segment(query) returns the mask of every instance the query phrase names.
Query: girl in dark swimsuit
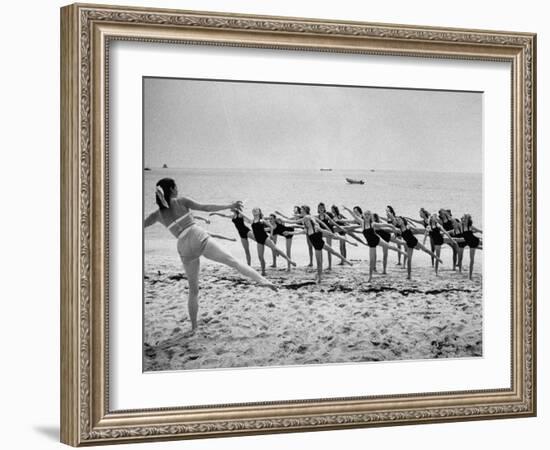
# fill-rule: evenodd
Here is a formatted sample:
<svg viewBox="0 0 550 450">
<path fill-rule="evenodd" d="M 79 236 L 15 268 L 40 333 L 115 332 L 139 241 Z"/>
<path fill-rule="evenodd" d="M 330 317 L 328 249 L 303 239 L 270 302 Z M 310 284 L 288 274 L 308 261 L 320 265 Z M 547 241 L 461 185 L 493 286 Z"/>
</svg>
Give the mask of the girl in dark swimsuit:
<svg viewBox="0 0 550 450">
<path fill-rule="evenodd" d="M 331 205 L 331 214 L 332 212 L 334 222 L 338 225 L 337 233 L 343 237 L 347 232 L 342 228 L 346 225 L 346 217 L 342 215 L 339 209 L 336 205 Z M 347 253 L 346 242 L 341 240 L 340 241 L 340 254 L 347 258 Z M 338 265 L 343 265 L 345 264 L 342 260 Z"/>
<path fill-rule="evenodd" d="M 277 237 L 280 236 L 284 237 L 286 242 L 286 253 L 289 258 L 291 258 L 292 240 L 293 234 L 288 234 L 295 231 L 294 227 L 290 227 L 286 226 L 283 220 L 279 218 L 277 218 L 275 214 L 269 214 L 269 223 L 271 226 L 271 239 L 276 246 L 277 242 Z M 274 251 L 272 251 L 273 255 L 273 263 L 271 267 L 276 268 L 276 263 L 277 253 Z M 290 271 L 290 264 L 287 260 L 287 271 Z"/>
<path fill-rule="evenodd" d="M 320 284 L 322 279 L 323 261 L 322 251 L 324 250 L 333 255 L 341 259 L 345 264 L 352 265 L 347 259 L 323 241 L 323 237 L 332 237 L 333 239 L 344 240 L 346 239 L 322 228 L 316 219 L 307 213 L 308 209 L 303 206 L 302 208 L 302 217 L 300 221 L 304 228 L 302 231 L 295 231 L 291 234 L 306 234 L 308 240 L 312 245 L 315 250 L 317 268 L 316 283 Z M 347 241 L 351 245 L 356 246 L 357 244 Z"/>
<path fill-rule="evenodd" d="M 386 205 L 386 217 L 385 221 L 390 225 L 395 226 L 395 222 L 397 217 L 395 210 L 391 205 Z M 400 251 L 402 247 L 401 233 L 396 227 L 394 236 L 392 240 L 397 246 Z M 397 265 L 401 265 L 401 253 L 398 253 L 398 258 Z M 403 266 L 406 264 L 406 257 L 404 255 Z"/>
<path fill-rule="evenodd" d="M 441 250 L 441 246 L 446 243 L 448 244 L 455 245 L 454 241 L 450 234 L 445 230 L 441 224 L 437 214 L 432 214 L 429 218 L 425 233 L 424 242 L 429 235 L 431 242 L 433 242 L 434 247 L 433 251 L 438 258 L 440 258 Z M 439 261 L 435 260 L 435 272 L 438 276 Z"/>
<path fill-rule="evenodd" d="M 354 210 L 344 207 L 355 219 L 360 226 L 369 248 L 369 277 L 368 282 L 372 281 L 372 275 L 375 270 L 376 264 L 376 247 L 380 246 L 385 249 L 390 249 L 394 251 L 404 253 L 396 247 L 389 244 L 379 236 L 378 231 L 387 230 L 393 228 L 393 227 L 374 222 L 372 213 L 369 211 L 365 211 L 362 215 L 358 214 L 362 209 L 356 206 Z M 384 268 L 384 274 L 386 273 L 385 266 Z"/>
<path fill-rule="evenodd" d="M 469 279 L 472 280 L 472 276 L 476 249 L 482 249 L 482 240 L 473 234 L 475 233 L 481 233 L 483 231 L 473 226 L 473 222 L 470 214 L 465 214 L 461 219 L 462 238 L 464 239 L 463 247 L 459 250 L 459 266 L 461 271 L 462 265 L 462 260 L 464 247 L 466 246 L 470 247 L 470 256 L 469 275 Z"/>
<path fill-rule="evenodd" d="M 415 249 L 423 251 L 429 255 L 434 257 L 439 263 L 442 263 L 441 259 L 422 244 L 421 244 L 413 234 L 418 231 L 412 227 L 404 217 L 397 217 L 395 222 L 395 226 L 401 233 L 402 237 L 406 244 L 407 252 L 407 279 L 411 280 L 412 258 L 412 254 Z"/>
<path fill-rule="evenodd" d="M 334 222 L 332 213 L 326 211 L 326 207 L 324 203 L 320 202 L 317 208 L 318 215 L 316 216 L 322 227 L 334 234 L 334 230 L 336 223 Z M 332 256 L 329 251 L 328 258 L 328 265 L 327 270 L 332 270 Z M 327 245 L 332 246 L 332 238 L 330 235 L 326 235 L 326 241 Z"/>
<path fill-rule="evenodd" d="M 455 222 L 452 216 L 451 210 L 441 208 L 438 212 L 440 222 L 444 230 L 448 232 L 453 238 L 448 244 L 451 246 L 453 254 L 452 256 L 453 266 L 452 264 L 453 271 L 456 270 L 456 265 L 457 265 L 459 246 L 454 238 L 459 236 L 454 236 L 455 226 Z"/>
<path fill-rule="evenodd" d="M 289 217 L 278 211 L 275 211 L 275 213 L 283 218 L 288 221 L 296 221 L 301 220 L 302 216 L 302 208 L 307 208 L 307 214 L 311 213 L 308 206 L 294 206 L 293 213 L 293 217 Z M 313 267 L 313 248 L 311 242 L 306 238 L 306 243 L 308 247 L 309 261 L 307 267 Z"/>
<path fill-rule="evenodd" d="M 288 256 L 273 243 L 265 229 L 267 228 L 271 230 L 271 226 L 265 221 L 264 221 L 262 212 L 260 208 L 252 208 L 253 219 L 251 222 L 252 232 L 257 243 L 258 256 L 261 264 L 262 275 L 265 275 L 265 261 L 264 256 L 265 246 L 267 246 L 278 255 L 283 257 L 291 266 L 296 266 L 296 263 L 291 260 Z"/>
<path fill-rule="evenodd" d="M 234 210 L 232 215 L 225 214 L 216 212 L 214 213 L 210 213 L 210 216 L 218 216 L 230 219 L 233 223 L 239 235 L 241 242 L 243 248 L 245 252 L 247 263 L 250 267 L 251 263 L 251 256 L 250 252 L 248 239 L 254 240 L 253 234 L 249 227 L 245 223 L 250 224 L 250 220 L 243 215 L 240 211 Z"/>
<path fill-rule="evenodd" d="M 428 228 L 429 221 L 431 215 L 425 208 L 421 207 L 419 211 L 419 215 L 421 220 L 411 219 L 413 218 L 406 217 L 409 222 L 412 222 L 422 226 L 426 232 Z M 435 245 L 432 238 L 430 233 L 426 233 L 424 238 L 423 245 L 425 245 L 426 238 L 430 238 L 430 248 L 433 253 L 435 250 Z M 434 267 L 435 259 L 432 257 L 431 259 L 432 267 Z"/>
</svg>

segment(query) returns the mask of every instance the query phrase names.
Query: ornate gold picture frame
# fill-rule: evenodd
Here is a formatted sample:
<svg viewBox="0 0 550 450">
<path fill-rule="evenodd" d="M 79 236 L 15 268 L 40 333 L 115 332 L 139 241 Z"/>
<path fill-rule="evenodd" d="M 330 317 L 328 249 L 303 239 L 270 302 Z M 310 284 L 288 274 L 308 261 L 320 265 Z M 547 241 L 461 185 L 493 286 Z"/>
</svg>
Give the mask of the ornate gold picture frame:
<svg viewBox="0 0 550 450">
<path fill-rule="evenodd" d="M 61 387 L 61 441 L 73 446 L 142 441 L 321 430 L 345 428 L 534 416 L 536 412 L 536 119 L 535 111 L 536 65 L 536 35 L 528 33 L 440 28 L 336 21 L 74 4 L 61 9 Z M 511 353 L 511 384 L 509 388 L 364 397 L 358 392 L 356 397 L 266 402 L 260 398 L 254 403 L 114 411 L 109 403 L 109 270 L 108 208 L 109 176 L 108 66 L 110 45 L 117 40 L 325 52 L 449 59 L 508 62 L 511 66 L 511 199 Z"/>
</svg>

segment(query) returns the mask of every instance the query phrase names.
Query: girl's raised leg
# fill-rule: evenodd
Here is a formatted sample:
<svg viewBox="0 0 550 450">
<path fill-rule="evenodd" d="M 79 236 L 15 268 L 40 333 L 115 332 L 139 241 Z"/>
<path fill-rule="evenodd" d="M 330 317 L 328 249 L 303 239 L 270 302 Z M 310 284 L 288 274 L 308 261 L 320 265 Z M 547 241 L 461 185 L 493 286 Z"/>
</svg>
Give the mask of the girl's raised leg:
<svg viewBox="0 0 550 450">
<path fill-rule="evenodd" d="M 400 245 L 397 246 L 397 247 L 390 245 L 386 242 L 384 240 L 380 239 L 379 244 L 381 246 L 384 248 L 394 251 L 398 252 L 398 255 L 404 254 L 403 255 L 405 258 L 407 255 L 407 253 L 406 253 L 401 250 L 400 249 Z"/>
<path fill-rule="evenodd" d="M 268 238 L 265 243 L 265 245 L 269 247 L 272 251 L 278 255 L 283 257 L 288 263 L 296 267 L 296 263 L 289 258 L 286 254 L 277 247 L 275 245 L 272 240 Z"/>
<path fill-rule="evenodd" d="M 216 262 L 224 264 L 238 271 L 245 276 L 257 282 L 262 286 L 268 287 L 276 291 L 276 286 L 250 267 L 239 262 L 222 247 L 214 241 L 209 239 L 203 252 L 203 256 Z"/>
<path fill-rule="evenodd" d="M 328 253 L 333 255 L 341 259 L 344 263 L 349 265 L 352 266 L 353 264 L 329 246 L 325 244 L 324 248 L 327 252 Z"/>
<path fill-rule="evenodd" d="M 419 241 L 415 248 L 421 250 L 429 255 L 433 258 L 437 258 L 437 261 L 442 264 L 444 262 L 439 258 L 431 251 L 422 244 Z"/>
</svg>

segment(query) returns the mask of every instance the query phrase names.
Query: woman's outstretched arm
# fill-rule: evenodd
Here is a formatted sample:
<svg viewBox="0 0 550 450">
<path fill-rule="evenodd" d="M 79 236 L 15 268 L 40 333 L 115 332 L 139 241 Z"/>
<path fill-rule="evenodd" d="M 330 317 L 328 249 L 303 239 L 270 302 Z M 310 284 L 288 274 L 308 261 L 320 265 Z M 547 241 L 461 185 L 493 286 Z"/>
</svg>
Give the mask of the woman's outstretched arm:
<svg viewBox="0 0 550 450">
<path fill-rule="evenodd" d="M 209 204 L 205 204 L 199 203 L 191 199 L 184 197 L 178 199 L 179 202 L 189 209 L 195 210 L 199 210 L 209 212 L 214 212 L 229 209 L 235 209 L 242 210 L 242 201 L 236 201 L 230 204 L 223 205 Z"/>
<path fill-rule="evenodd" d="M 212 222 L 208 219 L 204 218 L 200 216 L 194 215 L 194 218 L 200 220 L 204 221 L 206 224 L 210 224 Z"/>
<path fill-rule="evenodd" d="M 159 212 L 157 211 L 155 211 L 145 218 L 144 225 L 145 228 L 150 226 L 159 221 Z"/>
<path fill-rule="evenodd" d="M 343 210 L 344 209 L 347 211 L 354 217 L 355 221 L 361 225 L 363 225 L 363 220 L 361 216 L 357 214 L 352 210 L 345 206 L 343 206 Z"/>
</svg>

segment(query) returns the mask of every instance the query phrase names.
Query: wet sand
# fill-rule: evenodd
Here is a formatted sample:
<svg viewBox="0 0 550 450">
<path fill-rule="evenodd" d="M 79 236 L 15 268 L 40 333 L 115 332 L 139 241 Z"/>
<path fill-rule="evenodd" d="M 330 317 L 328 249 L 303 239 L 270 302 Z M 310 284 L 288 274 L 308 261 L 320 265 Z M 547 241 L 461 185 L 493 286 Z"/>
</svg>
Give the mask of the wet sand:
<svg viewBox="0 0 550 450">
<path fill-rule="evenodd" d="M 482 279 L 479 269 L 474 274 L 474 279 L 469 281 L 466 273 L 453 272 L 447 267 L 436 277 L 430 265 L 413 267 L 413 281 L 406 280 L 406 271 L 392 261 L 388 262 L 388 275 L 376 274 L 372 283 L 367 283 L 369 262 L 356 260 L 353 267 L 334 266 L 333 270 L 325 273 L 322 285 L 313 283 L 315 272 L 312 268 L 299 267 L 288 273 L 282 268 L 268 270 L 268 277 L 281 288 L 276 292 L 260 287 L 229 268 L 206 261 L 202 262 L 199 319 L 199 329 L 191 336 L 187 308 L 187 281 L 177 260 L 170 258 L 148 259 L 144 283 L 144 371 L 316 364 L 375 361 L 469 357 L 482 357 Z"/>
</svg>

